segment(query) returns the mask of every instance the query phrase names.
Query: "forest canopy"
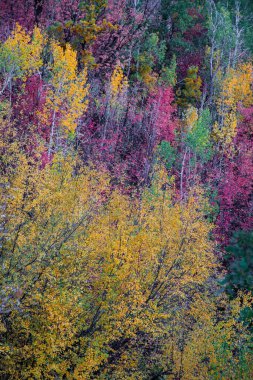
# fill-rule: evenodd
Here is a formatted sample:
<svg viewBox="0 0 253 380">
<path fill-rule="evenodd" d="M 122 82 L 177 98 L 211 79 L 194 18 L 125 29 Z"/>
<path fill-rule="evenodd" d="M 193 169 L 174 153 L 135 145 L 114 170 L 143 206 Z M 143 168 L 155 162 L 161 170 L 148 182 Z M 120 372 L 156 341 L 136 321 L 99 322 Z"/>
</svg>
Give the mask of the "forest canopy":
<svg viewBox="0 0 253 380">
<path fill-rule="evenodd" d="M 88 0 L 18 0 L 0 0 L 0 171 L 1 213 L 0 230 L 0 378 L 4 380 L 37 379 L 68 380 L 249 380 L 253 378 L 253 89 L 253 32 L 252 28 L 253 6 L 251 0 Z"/>
</svg>

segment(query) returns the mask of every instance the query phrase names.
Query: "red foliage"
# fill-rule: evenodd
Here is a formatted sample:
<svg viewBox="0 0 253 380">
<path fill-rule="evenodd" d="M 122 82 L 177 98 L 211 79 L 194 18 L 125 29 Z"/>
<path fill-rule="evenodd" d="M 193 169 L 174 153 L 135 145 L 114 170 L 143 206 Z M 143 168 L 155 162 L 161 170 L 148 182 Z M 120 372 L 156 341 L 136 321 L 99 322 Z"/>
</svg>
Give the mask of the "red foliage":
<svg viewBox="0 0 253 380">
<path fill-rule="evenodd" d="M 32 30 L 35 24 L 45 27 L 47 27 L 55 22 L 63 22 L 67 20 L 79 20 L 83 15 L 79 6 L 80 0 L 64 0 L 60 1 L 56 0 L 18 0 L 18 2 L 14 0 L 0 0 L 0 37 L 7 37 L 17 22 L 28 30 Z"/>
<path fill-rule="evenodd" d="M 150 96 L 148 103 L 149 108 L 151 113 L 151 121 L 156 137 L 157 144 L 163 140 L 170 142 L 172 142 L 174 138 L 174 131 L 177 125 L 177 122 L 175 117 L 176 107 L 173 103 L 174 99 L 174 95 L 172 87 L 160 87 L 153 92 Z"/>
<path fill-rule="evenodd" d="M 193 66 L 201 68 L 203 61 L 204 55 L 202 51 L 197 51 L 199 52 L 191 53 L 186 53 L 178 59 L 178 68 L 179 78 L 184 78 L 187 76 L 187 72 L 189 68 Z"/>
<path fill-rule="evenodd" d="M 14 93 L 13 100 L 13 118 L 14 124 L 20 133 L 29 133 L 33 139 L 37 134 L 41 137 L 46 140 L 48 139 L 49 131 L 47 126 L 43 125 L 39 122 L 39 113 L 43 111 L 43 108 L 45 104 L 46 96 L 46 92 L 43 86 L 43 82 L 40 75 L 36 74 L 27 78 L 25 84 L 24 89 L 16 95 Z M 34 128 L 36 128 L 36 135 L 34 132 Z"/>
<path fill-rule="evenodd" d="M 188 8 L 187 11 L 188 15 L 192 17 L 193 18 L 198 19 L 202 21 L 204 21 L 205 20 L 203 15 L 201 13 L 200 14 L 196 8 Z"/>
<path fill-rule="evenodd" d="M 94 160 L 98 162 L 103 162 L 106 167 L 111 171 L 116 178 L 124 177 L 128 183 L 137 184 L 143 181 L 147 181 L 152 164 L 155 147 L 163 140 L 171 142 L 174 140 L 174 131 L 177 125 L 177 121 L 174 115 L 177 107 L 173 104 L 174 96 L 172 87 L 159 87 L 150 94 L 145 105 L 138 104 L 138 98 L 130 95 L 126 103 L 121 105 L 125 109 L 120 118 L 116 110 L 109 108 L 109 112 L 107 111 L 106 98 L 100 104 L 98 109 L 91 99 L 87 116 L 83 121 L 80 130 L 80 143 L 83 150 L 83 156 L 85 160 Z M 104 118 L 107 113 L 109 118 Z"/>
<path fill-rule="evenodd" d="M 98 69 L 100 72 L 110 69 L 114 66 L 118 59 L 120 59 L 121 63 L 126 62 L 130 65 L 129 56 L 131 57 L 131 44 L 132 44 L 139 39 L 144 29 L 144 13 L 138 12 L 132 7 L 128 5 L 126 0 L 109 0 L 105 14 L 105 18 L 107 22 L 111 23 L 113 27 L 107 29 L 97 36 L 96 40 L 92 46 L 92 52 L 98 65 Z"/>
<path fill-rule="evenodd" d="M 247 109 L 241 110 L 244 119 L 241 124 L 234 142 L 236 148 L 236 152 L 233 157 L 226 157 L 224 165 L 224 177 L 223 177 L 218 190 L 219 191 L 220 213 L 217 221 L 218 231 L 223 243 L 227 244 L 231 235 L 234 231 L 239 229 L 250 230 L 253 228 L 253 107 Z"/>
<path fill-rule="evenodd" d="M 35 0 L 19 0 L 18 2 L 15 0 L 0 0 L 0 39 L 6 39 L 14 27 L 17 22 L 21 25 L 27 29 L 33 29 L 35 21 L 35 17 L 34 8 Z"/>
<path fill-rule="evenodd" d="M 196 23 L 193 27 L 186 29 L 188 30 L 184 33 L 184 37 L 185 41 L 190 42 L 197 38 L 201 38 L 206 31 L 206 28 L 200 23 Z"/>
</svg>

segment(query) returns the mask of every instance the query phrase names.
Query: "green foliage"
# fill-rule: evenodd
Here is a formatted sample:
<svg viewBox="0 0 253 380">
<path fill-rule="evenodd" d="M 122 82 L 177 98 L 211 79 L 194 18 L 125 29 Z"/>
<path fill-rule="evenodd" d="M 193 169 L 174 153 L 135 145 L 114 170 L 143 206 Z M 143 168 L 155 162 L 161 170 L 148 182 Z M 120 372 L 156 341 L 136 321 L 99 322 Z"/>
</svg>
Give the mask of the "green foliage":
<svg viewBox="0 0 253 380">
<path fill-rule="evenodd" d="M 166 50 L 166 45 L 165 41 L 160 41 L 158 33 L 152 33 L 147 35 L 142 45 L 140 50 L 135 50 L 133 56 L 136 62 L 137 76 L 138 79 L 148 85 L 153 85 L 157 79 L 157 75 L 153 71 L 154 69 L 159 70 L 162 66 L 164 62 L 165 58 Z"/>
<path fill-rule="evenodd" d="M 226 247 L 227 254 L 225 255 L 225 259 L 228 263 L 228 273 L 225 278 L 224 282 L 227 292 L 232 295 L 235 295 L 238 290 L 244 290 L 253 292 L 253 232 L 241 231 L 235 233 L 230 246 Z"/>
<path fill-rule="evenodd" d="M 216 220 L 219 214 L 220 208 L 219 209 L 218 197 L 218 193 L 217 189 L 213 189 L 213 187 L 207 186 L 205 188 L 205 193 L 207 197 L 209 200 L 210 208 L 209 206 L 209 211 L 207 215 L 207 219 L 208 219 L 210 223 L 215 223 Z"/>
<path fill-rule="evenodd" d="M 166 85 L 175 86 L 177 78 L 176 70 L 177 68 L 177 64 L 176 57 L 174 54 L 173 56 L 169 66 L 164 66 L 162 69 L 161 75 L 160 77 L 160 81 Z"/>
<path fill-rule="evenodd" d="M 184 79 L 183 84 L 177 91 L 178 100 L 177 101 L 178 105 L 184 108 L 188 107 L 189 104 L 196 105 L 196 103 L 200 100 L 201 94 L 201 90 L 202 82 L 201 78 L 198 74 L 199 68 L 194 66 L 191 66 L 187 71 L 187 75 Z"/>
<path fill-rule="evenodd" d="M 207 52 L 206 63 L 208 68 L 210 61 L 212 68 L 211 67 L 212 75 L 216 75 L 218 71 L 224 74 L 227 69 L 227 67 L 232 65 L 233 61 L 233 54 L 236 43 L 236 34 L 231 12 L 230 12 L 228 8 L 219 3 L 216 6 L 215 2 L 208 3 L 207 27 L 208 31 L 209 45 L 206 51 Z M 219 82 L 216 78 L 216 86 L 219 86 Z"/>
<path fill-rule="evenodd" d="M 187 134 L 186 139 L 186 143 L 194 153 L 196 153 L 204 162 L 208 160 L 212 157 L 212 147 L 210 137 L 210 131 L 211 117 L 209 109 L 204 109 L 198 119 L 192 127 Z"/>
<path fill-rule="evenodd" d="M 176 159 L 176 151 L 174 147 L 168 142 L 164 140 L 164 141 L 161 142 L 157 150 L 158 156 L 162 161 L 163 162 L 167 169 L 171 169 Z"/>
<path fill-rule="evenodd" d="M 181 62 L 186 62 L 186 67 L 188 67 L 187 56 L 193 56 L 195 52 L 198 55 L 200 51 L 204 51 L 207 42 L 205 30 L 206 26 L 206 2 L 202 0 L 190 1 L 192 0 L 162 0 L 161 2 L 160 19 L 157 28 L 160 38 L 167 42 L 166 66 L 174 53 Z M 198 32 L 195 35 L 194 30 Z"/>
<path fill-rule="evenodd" d="M 236 341 L 230 340 L 230 337 L 222 333 L 222 341 L 218 343 L 214 344 L 215 351 L 218 358 L 219 358 L 217 362 L 211 366 L 210 371 L 211 376 L 209 378 L 212 380 L 228 379 L 243 380 L 247 380 L 251 379 L 252 369 L 247 359 L 252 353 L 250 335 L 248 334 L 242 337 L 242 341 Z M 236 357 L 231 353 L 236 352 Z"/>
<path fill-rule="evenodd" d="M 234 47 L 235 39 L 235 32 L 233 27 L 233 23 L 231 18 L 231 14 L 227 8 L 222 6 L 218 5 L 217 9 L 219 20 L 220 25 L 214 31 L 214 28 L 213 24 L 214 20 L 212 20 L 209 16 L 208 23 L 209 29 L 209 33 L 212 32 L 212 36 L 214 37 L 218 48 L 222 49 L 222 50 Z M 228 43 L 226 42 L 230 41 L 229 46 L 228 44 L 224 45 L 224 43 Z"/>
<path fill-rule="evenodd" d="M 159 37 L 157 33 L 151 33 L 147 40 L 146 41 L 143 46 L 145 52 L 147 52 L 151 58 L 152 60 L 152 56 L 154 61 L 156 59 L 159 64 L 160 64 L 164 61 L 166 50 L 166 48 L 165 41 L 159 41 Z"/>
<path fill-rule="evenodd" d="M 249 329 L 250 327 L 252 334 L 253 332 L 253 324 L 252 326 L 253 318 L 253 310 L 252 308 L 247 306 L 248 307 L 243 308 L 240 313 L 240 321 L 242 321 Z M 253 349 L 253 344 L 252 347 Z"/>
<path fill-rule="evenodd" d="M 66 43 L 70 43 L 73 49 L 77 50 L 79 61 L 84 65 L 89 65 L 94 68 L 95 64 L 95 60 L 89 49 L 96 39 L 99 34 L 109 28 L 113 28 L 112 24 L 106 21 L 105 18 L 98 20 L 107 5 L 107 0 L 90 0 L 88 1 L 81 1 L 79 4 L 79 11 L 84 13 L 84 17 L 77 17 L 77 14 L 69 20 L 61 21 L 62 22 L 57 21 L 51 24 L 48 29 L 49 36 L 55 38 L 64 47 Z"/>
<path fill-rule="evenodd" d="M 237 3 L 239 3 L 240 21 L 240 25 L 239 25 L 242 31 L 242 38 L 246 49 L 250 49 L 249 50 L 252 55 L 253 49 L 253 41 L 252 24 L 253 2 L 250 0 L 241 0 Z M 230 12 L 232 20 L 233 19 L 235 19 L 235 14 L 237 10 L 236 8 L 235 10 L 235 0 L 220 0 L 220 2 L 219 2 L 223 7 L 227 7 Z"/>
<path fill-rule="evenodd" d="M 10 86 L 12 81 L 18 79 L 24 80 L 27 76 L 39 71 L 39 70 L 42 65 L 41 55 L 43 50 L 44 40 L 43 36 L 38 28 L 35 28 L 32 37 L 18 24 L 16 24 L 15 28 L 10 36 L 4 43 L 0 43 L 0 76 L 1 82 L 0 93 L 2 94 L 7 87 Z"/>
</svg>

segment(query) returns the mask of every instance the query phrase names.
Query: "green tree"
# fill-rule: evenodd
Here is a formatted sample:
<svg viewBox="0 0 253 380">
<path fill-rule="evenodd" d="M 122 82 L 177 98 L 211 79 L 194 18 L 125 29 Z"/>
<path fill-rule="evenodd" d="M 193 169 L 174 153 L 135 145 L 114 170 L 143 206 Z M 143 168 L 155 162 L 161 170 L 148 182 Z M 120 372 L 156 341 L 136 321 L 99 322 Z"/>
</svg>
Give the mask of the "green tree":
<svg viewBox="0 0 253 380">
<path fill-rule="evenodd" d="M 226 249 L 225 261 L 227 262 L 228 272 L 225 278 L 224 282 L 226 289 L 229 294 L 234 295 L 240 290 L 250 291 L 253 292 L 253 232 L 244 231 L 240 231 L 235 233 L 230 245 Z"/>
</svg>

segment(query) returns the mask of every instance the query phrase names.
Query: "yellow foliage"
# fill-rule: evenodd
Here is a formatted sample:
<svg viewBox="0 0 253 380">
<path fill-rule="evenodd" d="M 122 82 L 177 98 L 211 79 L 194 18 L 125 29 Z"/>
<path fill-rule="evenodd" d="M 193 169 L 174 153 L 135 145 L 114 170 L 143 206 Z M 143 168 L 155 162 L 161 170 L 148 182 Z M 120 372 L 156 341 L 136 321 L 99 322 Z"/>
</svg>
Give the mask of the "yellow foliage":
<svg viewBox="0 0 253 380">
<path fill-rule="evenodd" d="M 117 64 L 112 74 L 111 81 L 111 90 L 112 98 L 114 99 L 124 91 L 126 90 L 128 86 L 128 82 L 126 77 L 124 75 L 123 70 L 119 64 Z"/>
<path fill-rule="evenodd" d="M 154 88 L 155 84 L 156 84 L 158 79 L 158 75 L 152 71 L 152 69 L 148 64 L 142 63 L 139 69 L 139 73 L 142 79 L 145 84 L 149 89 Z"/>
<path fill-rule="evenodd" d="M 240 104 L 245 107 L 249 107 L 253 103 L 252 83 L 252 79 L 253 69 L 251 63 L 242 63 L 235 69 L 230 68 L 224 81 L 222 86 L 221 97 L 225 105 L 232 108 Z"/>
<path fill-rule="evenodd" d="M 238 124 L 236 112 L 232 111 L 231 111 L 224 116 L 222 128 L 220 128 L 219 123 L 215 121 L 213 128 L 213 136 L 214 140 L 218 142 L 220 141 L 226 148 L 230 147 L 237 132 L 237 122 Z"/>
<path fill-rule="evenodd" d="M 213 130 L 213 136 L 216 141 L 220 141 L 225 148 L 232 148 L 232 142 L 237 132 L 238 117 L 237 112 L 238 105 L 245 107 L 247 107 L 251 105 L 253 101 L 252 82 L 252 66 L 249 62 L 244 64 L 241 64 L 235 69 L 230 68 L 226 76 L 221 85 L 221 92 L 217 102 L 217 110 L 220 118 L 220 122 L 215 124 Z"/>
<path fill-rule="evenodd" d="M 74 132 L 77 126 L 78 120 L 84 113 L 86 111 L 88 104 L 87 96 L 89 86 L 86 84 L 87 80 L 87 73 L 86 68 L 79 73 L 77 71 L 77 54 L 68 43 L 64 49 L 56 42 L 52 42 L 51 47 L 53 58 L 53 63 L 51 67 L 51 71 L 52 77 L 50 81 L 50 86 L 47 93 L 46 107 L 41 116 L 42 121 L 45 122 L 50 119 L 50 118 L 53 113 L 52 120 L 53 128 L 55 124 L 61 126 L 65 132 Z"/>
<path fill-rule="evenodd" d="M 222 363 L 219 357 L 224 339 L 229 340 L 232 354 L 238 328 L 243 339 L 247 339 L 245 329 L 237 321 L 241 308 L 239 299 L 229 306 L 228 300 L 213 296 L 211 276 L 215 273 L 216 263 L 212 243 L 209 238 L 212 227 L 205 219 L 203 210 L 207 207 L 201 189 L 195 189 L 186 203 L 174 203 L 173 180 L 168 179 L 166 170 L 157 167 L 152 186 L 144 191 L 140 199 L 133 199 L 109 188 L 110 179 L 106 173 L 100 172 L 91 167 L 85 167 L 79 172 L 80 163 L 76 157 L 55 155 L 52 165 L 47 165 L 42 171 L 33 161 L 27 159 L 13 141 L 5 155 L 12 150 L 12 162 L 7 164 L 13 169 L 6 172 L 5 182 L 9 186 L 2 189 L 2 199 L 6 199 L 7 194 L 5 235 L 2 248 L 0 280 L 3 298 L 0 305 L 3 317 L 0 325 L 1 335 L 1 354 L 0 375 L 6 374 L 12 379 L 53 379 L 57 378 L 78 379 L 147 379 L 159 369 L 169 379 L 179 378 L 183 380 L 208 379 L 211 371 L 219 371 Z M 222 302 L 228 305 L 226 313 L 217 316 L 217 305 Z M 249 305 L 251 300 L 244 297 L 243 305 Z"/>
<path fill-rule="evenodd" d="M 177 316 L 181 322 L 179 329 L 175 329 L 174 341 L 172 341 L 174 362 L 174 375 L 167 379 L 174 379 L 175 374 L 183 380 L 228 379 L 242 379 L 246 380 L 252 377 L 253 372 L 252 355 L 245 356 L 245 361 L 244 366 L 247 362 L 247 370 L 242 370 L 243 363 L 239 363 L 238 359 L 235 358 L 233 353 L 235 350 L 242 351 L 244 344 L 250 344 L 250 334 L 246 327 L 239 321 L 240 313 L 243 308 L 251 305 L 252 300 L 252 296 L 245 294 L 241 294 L 230 303 L 224 295 L 220 297 L 216 300 L 206 293 L 202 294 L 196 293 L 189 309 L 182 312 Z M 225 310 L 222 315 L 217 315 L 217 305 Z M 181 340 L 181 347 L 177 343 L 177 339 Z"/>
<path fill-rule="evenodd" d="M 185 114 L 184 121 L 188 129 L 192 129 L 193 125 L 194 126 L 198 119 L 198 112 L 197 108 L 191 106 L 186 109 Z"/>
<path fill-rule="evenodd" d="M 200 100 L 201 94 L 202 79 L 201 78 L 198 74 L 199 68 L 194 66 L 188 68 L 187 72 L 187 76 L 184 78 L 184 82 L 182 88 L 177 89 L 177 95 L 178 97 L 177 102 L 182 108 L 186 108 L 191 104 L 196 104 L 196 102 Z"/>
<path fill-rule="evenodd" d="M 7 56 L 8 54 L 8 62 L 5 63 L 9 65 L 7 72 L 13 71 L 13 78 L 24 78 L 28 75 L 30 75 L 34 72 L 38 71 L 42 64 L 41 54 L 43 49 L 44 41 L 43 37 L 39 28 L 35 27 L 32 37 L 28 34 L 25 31 L 18 23 L 16 26 L 10 37 L 5 41 L 2 48 Z"/>
<path fill-rule="evenodd" d="M 48 166 L 42 171 L 27 162 L 23 155 L 16 153 L 16 168 L 7 180 L 9 200 L 6 212 L 8 216 L 7 231 L 4 249 L 4 275 L 1 279 L 6 297 L 6 307 L 13 310 L 11 317 L 13 329 L 8 332 L 14 346 L 11 356 L 6 356 L 4 362 L 13 379 L 30 376 L 50 378 L 52 371 L 61 377 L 65 375 L 71 378 L 90 378 L 99 367 L 102 375 L 113 373 L 112 378 L 129 378 L 126 371 L 131 367 L 134 374 L 139 361 L 134 355 L 137 336 L 139 331 L 155 340 L 165 334 L 169 340 L 170 330 L 164 329 L 164 322 L 172 317 L 177 308 L 187 308 L 188 298 L 196 286 L 204 283 L 214 265 L 212 246 L 207 237 L 211 228 L 204 220 L 194 198 L 184 205 L 173 205 L 171 190 L 163 190 L 166 172 L 159 172 L 151 192 L 147 190 L 141 201 L 132 201 L 115 190 L 105 203 L 108 184 L 106 176 L 88 168 L 78 175 L 73 175 L 73 162 L 67 157 L 56 157 L 52 166 Z M 108 359 L 114 355 L 113 345 L 117 342 L 129 342 L 124 349 L 115 368 L 108 366 Z M 17 356 L 28 366 L 20 367 L 17 363 Z M 7 353 L 9 342 L 1 348 Z M 9 276 L 15 278 L 9 288 Z M 67 354 L 69 347 L 73 347 L 73 354 Z M 74 375 L 69 372 L 69 368 L 74 365 Z M 74 349 L 76 342 L 82 355 Z M 20 346 L 24 345 L 25 349 L 20 350 Z M 30 334 L 30 341 L 26 338 Z"/>
</svg>

